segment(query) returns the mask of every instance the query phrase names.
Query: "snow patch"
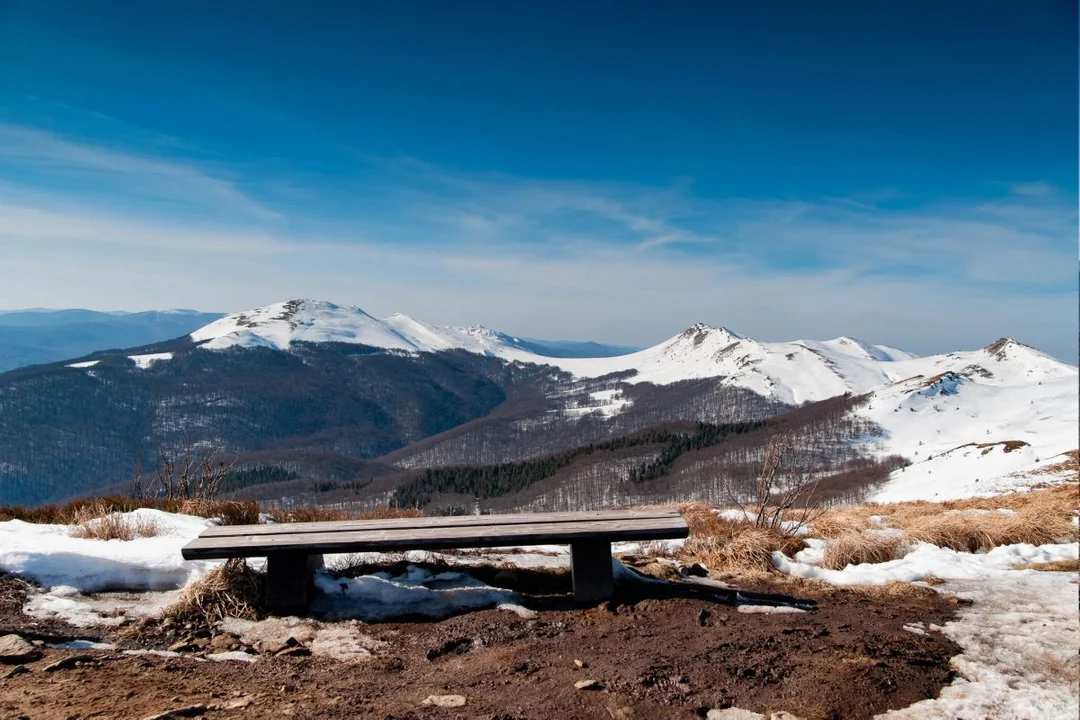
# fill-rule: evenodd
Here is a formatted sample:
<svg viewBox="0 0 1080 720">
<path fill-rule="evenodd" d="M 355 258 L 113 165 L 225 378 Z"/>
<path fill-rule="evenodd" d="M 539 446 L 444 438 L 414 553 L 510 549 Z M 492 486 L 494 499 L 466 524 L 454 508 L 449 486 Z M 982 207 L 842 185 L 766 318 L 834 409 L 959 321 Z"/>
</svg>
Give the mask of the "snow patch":
<svg viewBox="0 0 1080 720">
<path fill-rule="evenodd" d="M 175 354 L 171 352 L 166 352 L 162 353 L 158 353 L 129 356 L 129 359 L 135 362 L 136 366 L 140 369 L 148 369 L 154 362 L 171 360 Z"/>
<path fill-rule="evenodd" d="M 962 677 L 944 688 L 938 697 L 878 716 L 890 720 L 943 720 L 957 718 L 1076 718 L 1080 712 L 1077 690 L 1077 648 L 1080 641 L 1077 618 L 1078 592 L 1074 573 L 1011 572 L 997 576 L 992 582 L 975 579 L 948 583 L 947 591 L 972 600 L 974 604 L 960 611 L 960 617 L 941 628 L 944 634 L 959 644 L 964 651 L 951 662 Z"/>
<path fill-rule="evenodd" d="M 813 559 L 820 563 L 820 556 L 802 550 L 795 560 L 778 551 L 772 553 L 773 564 L 783 573 L 797 577 L 822 580 L 838 585 L 880 585 L 895 581 L 916 582 L 931 577 L 946 579 L 982 579 L 997 578 L 1012 572 L 1011 568 L 1019 564 L 1036 563 L 1075 559 L 1080 555 L 1080 547 L 1075 543 L 1041 545 L 1020 544 L 1000 546 L 986 553 L 974 553 L 961 552 L 924 543 L 918 543 L 902 558 L 886 562 L 851 565 L 841 570 L 831 570 L 809 563 Z M 811 549 L 821 549 L 816 544 Z M 1021 571 L 1033 573 L 1038 571 Z"/>
<path fill-rule="evenodd" d="M 377 622 L 402 617 L 415 616 L 438 620 L 466 611 L 518 604 L 518 594 L 491 587 L 464 572 L 450 571 L 435 574 L 424 568 L 411 565 L 401 574 L 396 576 L 386 572 L 358 577 L 333 577 L 325 572 L 316 573 L 315 584 L 321 593 L 312 604 L 312 612 L 328 619 L 358 619 L 368 622 Z"/>
</svg>

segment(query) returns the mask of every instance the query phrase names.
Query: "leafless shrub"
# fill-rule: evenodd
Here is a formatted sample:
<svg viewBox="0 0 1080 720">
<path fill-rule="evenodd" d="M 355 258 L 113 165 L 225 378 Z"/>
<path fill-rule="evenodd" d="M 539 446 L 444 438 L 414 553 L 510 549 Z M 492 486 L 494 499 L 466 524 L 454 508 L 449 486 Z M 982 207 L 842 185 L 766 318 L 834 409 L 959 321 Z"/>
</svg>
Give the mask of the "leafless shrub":
<svg viewBox="0 0 1080 720">
<path fill-rule="evenodd" d="M 223 481 L 232 468 L 232 462 L 228 461 L 221 446 L 216 444 L 204 449 L 197 448 L 189 436 L 179 450 L 168 447 L 161 439 L 157 441 L 158 465 L 149 483 L 144 483 L 142 464 L 138 464 L 131 482 L 131 495 L 137 498 L 164 498 L 170 500 L 215 500 L 221 490 Z"/>
<path fill-rule="evenodd" d="M 782 432 L 770 437 L 767 442 L 764 461 L 755 486 L 755 496 L 752 506 L 742 508 L 748 517 L 752 518 L 757 528 L 782 530 L 790 534 L 797 533 L 824 512 L 820 507 L 816 507 L 814 495 L 818 485 L 818 476 L 814 469 L 812 461 L 800 459 L 797 455 L 791 434 Z"/>
</svg>

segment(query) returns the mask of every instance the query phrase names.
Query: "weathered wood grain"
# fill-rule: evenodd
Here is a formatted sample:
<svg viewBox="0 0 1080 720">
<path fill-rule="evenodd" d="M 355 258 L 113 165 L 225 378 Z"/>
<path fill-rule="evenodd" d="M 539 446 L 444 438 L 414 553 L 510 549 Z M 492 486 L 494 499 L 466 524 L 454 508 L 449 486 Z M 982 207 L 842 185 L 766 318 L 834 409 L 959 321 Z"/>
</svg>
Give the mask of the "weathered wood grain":
<svg viewBox="0 0 1080 720">
<path fill-rule="evenodd" d="M 496 547 L 514 545 L 568 544 L 592 540 L 615 541 L 683 538 L 688 536 L 688 526 L 677 514 L 673 516 L 535 522 L 517 522 L 508 524 L 411 527 L 394 527 L 387 524 L 397 521 L 375 521 L 360 529 L 239 535 L 226 537 L 200 536 L 186 545 L 182 551 L 184 559 L 208 559 L 238 557 L 258 557 L 280 552 L 303 551 L 314 554 L 376 551 L 380 552 L 416 549 L 439 549 L 463 547 Z"/>
<path fill-rule="evenodd" d="M 200 535 L 204 538 L 261 535 L 304 534 L 314 532 L 338 532 L 394 529 L 495 526 L 548 523 L 573 523 L 596 520 L 668 519 L 682 517 L 676 509 L 632 510 L 543 513 L 532 514 L 528 513 L 434 517 L 404 518 L 380 520 L 362 520 L 310 522 L 248 525 L 227 525 L 208 528 Z"/>
</svg>

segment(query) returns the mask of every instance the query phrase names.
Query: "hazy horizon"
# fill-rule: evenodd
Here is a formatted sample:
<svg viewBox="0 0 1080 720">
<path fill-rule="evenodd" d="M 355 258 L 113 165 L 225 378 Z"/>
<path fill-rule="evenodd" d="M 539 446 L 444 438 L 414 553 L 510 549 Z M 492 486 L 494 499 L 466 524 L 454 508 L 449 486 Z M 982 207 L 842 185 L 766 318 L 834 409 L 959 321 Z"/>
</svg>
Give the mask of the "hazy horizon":
<svg viewBox="0 0 1080 720">
<path fill-rule="evenodd" d="M 241 7 L 197 2 L 170 7 L 118 0 L 93 4 L 61 1 L 4 3 L 0 14 L 0 306 L 238 311 L 302 296 L 356 305 L 379 318 L 398 311 L 439 325 L 477 324 L 524 336 L 648 347 L 701 320 L 763 340 L 849 336 L 927 354 L 977 347 L 1007 335 L 1071 362 L 1077 361 L 1077 21 L 1075 5 L 921 1 L 888 6 L 783 2 L 762 6 L 625 3 L 616 12 L 601 6 L 523 3 L 493 11 L 485 2 L 426 6 L 367 4 L 272 5 L 253 15 Z"/>
</svg>

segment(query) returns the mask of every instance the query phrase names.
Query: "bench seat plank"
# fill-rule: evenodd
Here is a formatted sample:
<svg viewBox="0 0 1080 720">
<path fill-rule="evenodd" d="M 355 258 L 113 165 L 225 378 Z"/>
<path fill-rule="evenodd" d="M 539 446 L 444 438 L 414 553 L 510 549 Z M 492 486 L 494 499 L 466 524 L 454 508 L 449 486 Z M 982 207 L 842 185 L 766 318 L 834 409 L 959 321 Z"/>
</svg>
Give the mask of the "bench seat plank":
<svg viewBox="0 0 1080 720">
<path fill-rule="evenodd" d="M 188 543 L 181 551 L 185 559 L 216 559 L 238 557 L 260 557 L 279 552 L 304 551 L 315 554 L 422 549 L 441 549 L 461 547 L 496 547 L 517 545 L 568 544 L 592 540 L 612 541 L 686 538 L 689 532 L 685 521 L 676 514 L 672 517 L 580 520 L 565 522 L 519 522 L 512 524 L 392 528 L 384 524 L 394 521 L 369 521 L 364 528 L 329 532 L 313 531 L 295 533 L 253 534 L 224 537 L 202 536 Z"/>
<path fill-rule="evenodd" d="M 527 513 L 386 519 L 284 523 L 249 525 L 227 525 L 210 527 L 203 531 L 200 538 L 215 538 L 271 535 L 344 532 L 369 530 L 449 528 L 456 527 L 507 526 L 526 524 L 559 524 L 601 520 L 677 519 L 682 517 L 677 510 L 664 508 L 653 510 L 598 511 L 531 514 Z"/>
</svg>

